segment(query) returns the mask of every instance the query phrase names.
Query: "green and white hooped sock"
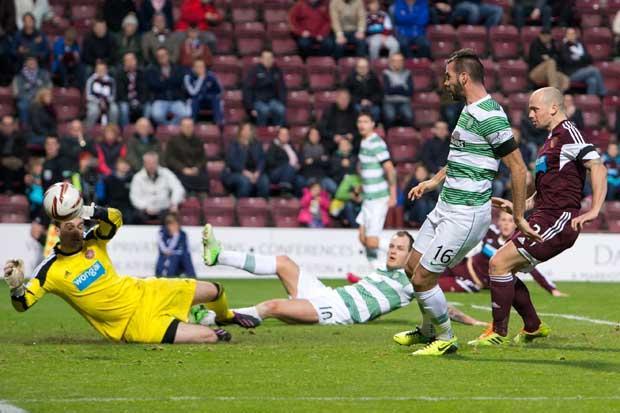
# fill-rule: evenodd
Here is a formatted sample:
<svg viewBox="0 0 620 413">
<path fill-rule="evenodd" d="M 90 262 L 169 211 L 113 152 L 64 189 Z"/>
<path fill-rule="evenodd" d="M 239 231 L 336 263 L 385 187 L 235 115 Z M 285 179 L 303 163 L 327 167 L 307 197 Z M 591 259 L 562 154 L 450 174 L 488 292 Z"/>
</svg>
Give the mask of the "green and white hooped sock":
<svg viewBox="0 0 620 413">
<path fill-rule="evenodd" d="M 276 274 L 276 257 L 271 255 L 262 255 L 233 251 L 221 251 L 218 258 L 218 264 L 225 265 L 245 270 L 256 275 L 272 275 Z"/>
</svg>

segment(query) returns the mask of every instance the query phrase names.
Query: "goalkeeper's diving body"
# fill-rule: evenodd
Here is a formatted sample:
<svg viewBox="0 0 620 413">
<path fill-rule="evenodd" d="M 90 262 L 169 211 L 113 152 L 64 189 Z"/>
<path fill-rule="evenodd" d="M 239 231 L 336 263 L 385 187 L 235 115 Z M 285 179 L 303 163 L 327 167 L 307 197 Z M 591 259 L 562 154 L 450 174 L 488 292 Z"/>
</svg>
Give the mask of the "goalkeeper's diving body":
<svg viewBox="0 0 620 413">
<path fill-rule="evenodd" d="M 187 323 L 191 305 L 204 304 L 216 313 L 216 322 L 223 324 L 233 323 L 248 326 L 251 320 L 243 320 L 243 314 L 236 315 L 229 309 L 225 292 L 221 284 L 189 279 L 142 279 L 118 275 L 107 253 L 107 244 L 114 236 L 122 225 L 122 214 L 118 209 L 93 206 L 84 206 L 80 218 L 56 223 L 60 233 L 60 241 L 49 256 L 43 260 L 35 270 L 32 279 L 24 284 L 23 263 L 18 259 L 8 261 L 4 268 L 4 278 L 11 290 L 11 301 L 16 310 L 22 312 L 31 307 L 49 292 L 62 298 L 87 320 L 99 333 L 111 341 L 135 343 L 212 343 L 231 340 L 230 334 L 222 329 L 211 329 L 206 326 Z M 84 234 L 84 219 L 94 219 L 99 223 Z"/>
<path fill-rule="evenodd" d="M 272 299 L 250 307 L 232 310 L 237 317 L 244 316 L 244 321 L 251 317 L 254 326 L 269 318 L 275 318 L 288 323 L 296 323 L 328 325 L 365 323 L 409 304 L 413 298 L 413 288 L 403 268 L 411 251 L 414 240 L 407 231 L 399 231 L 390 239 L 385 268 L 377 269 L 354 285 L 332 288 L 325 285 L 314 275 L 303 269 L 288 256 L 261 255 L 221 249 L 220 244 L 216 239 L 211 224 L 206 224 L 203 233 L 203 258 L 206 265 L 210 266 L 218 264 L 242 269 L 256 275 L 277 275 L 289 296 L 289 299 Z M 456 318 L 468 324 L 486 324 L 465 315 L 458 310 L 452 309 Z M 198 306 L 191 310 L 198 323 L 207 315 L 207 311 L 201 310 Z"/>
</svg>

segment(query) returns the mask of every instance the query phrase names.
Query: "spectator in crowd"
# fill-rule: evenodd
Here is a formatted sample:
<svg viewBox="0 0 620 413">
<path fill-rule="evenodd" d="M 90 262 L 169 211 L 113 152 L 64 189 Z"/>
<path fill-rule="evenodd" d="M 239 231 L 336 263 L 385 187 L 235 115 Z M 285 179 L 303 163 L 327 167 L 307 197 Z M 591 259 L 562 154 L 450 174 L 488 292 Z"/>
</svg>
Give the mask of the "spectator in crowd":
<svg viewBox="0 0 620 413">
<path fill-rule="evenodd" d="M 256 196 L 265 198 L 269 196 L 269 180 L 267 176 L 264 172 L 265 164 L 265 155 L 263 151 L 262 146 L 255 138 L 253 124 L 246 122 L 240 125 L 237 138 L 228 147 L 225 161 L 226 166 L 222 173 L 222 182 L 228 191 L 232 192 L 237 198 Z"/>
<path fill-rule="evenodd" d="M 219 12 L 214 4 L 213 0 L 183 0 L 180 9 L 180 16 L 176 26 L 176 30 L 184 31 L 190 28 L 195 28 L 199 32 L 201 37 L 209 47 L 212 52 L 215 52 L 216 38 L 214 34 L 208 30 L 217 25 L 223 20 L 223 15 Z"/>
<path fill-rule="evenodd" d="M 195 27 L 193 26 L 188 28 L 183 37 L 179 60 L 179 64 L 186 67 L 191 67 L 196 58 L 202 60 L 208 68 L 211 66 L 213 58 L 212 53 L 215 49 L 215 38 L 210 40 L 206 35 L 206 32 L 201 32 Z"/>
<path fill-rule="evenodd" d="M 338 187 L 330 208 L 330 214 L 335 217 L 339 218 L 344 226 L 354 228 L 358 228 L 360 224 L 357 224 L 356 219 L 361 209 L 361 205 L 363 200 L 362 193 L 362 184 L 360 176 L 356 174 L 349 174 L 344 176 Z"/>
<path fill-rule="evenodd" d="M 612 25 L 612 29 L 614 36 L 614 56 L 620 56 L 620 9 L 616 14 L 613 20 Z"/>
<path fill-rule="evenodd" d="M 415 202 L 404 202 L 404 208 L 405 220 L 411 223 L 415 226 L 419 226 L 423 222 L 424 222 L 427 216 L 435 207 L 439 195 L 437 190 L 427 191 L 420 198 L 416 199 Z M 428 169 L 423 164 L 418 164 L 415 169 L 414 174 L 406 185 L 404 193 L 408 194 L 410 190 L 419 184 L 431 178 Z"/>
<path fill-rule="evenodd" d="M 243 87 L 243 99 L 245 108 L 256 120 L 257 126 L 264 126 L 268 124 L 270 119 L 272 124 L 279 125 L 283 125 L 285 120 L 286 90 L 283 74 L 280 68 L 275 65 L 273 52 L 269 50 L 264 50 L 261 52 L 260 63 L 251 69 L 244 82 Z"/>
<path fill-rule="evenodd" d="M 135 212 L 130 200 L 130 188 L 133 177 L 131 171 L 131 167 L 125 158 L 119 157 L 116 162 L 113 173 L 104 178 L 103 203 L 120 210 L 123 216 L 123 222 L 127 224 L 133 224 Z"/>
<path fill-rule="evenodd" d="M 279 186 L 280 191 L 284 194 L 292 194 L 299 196 L 304 185 L 303 179 L 298 173 L 300 166 L 299 158 L 291 143 L 289 127 L 283 126 L 278 129 L 277 136 L 270 145 L 267 151 L 265 169 L 271 184 Z"/>
<path fill-rule="evenodd" d="M 304 188 L 300 203 L 300 209 L 298 217 L 299 223 L 310 228 L 323 228 L 328 226 L 330 222 L 329 212 L 330 200 L 329 193 L 322 188 L 319 182 L 314 181 L 309 184 L 308 187 Z"/>
<path fill-rule="evenodd" d="M 47 38 L 43 32 L 39 31 L 36 27 L 36 20 L 32 13 L 25 13 L 21 19 L 23 23 L 22 28 L 17 32 L 13 41 L 14 49 L 14 55 L 18 66 L 22 65 L 28 56 L 34 56 L 41 67 L 49 67 L 50 50 Z"/>
<path fill-rule="evenodd" d="M 103 132 L 103 136 L 96 145 L 99 173 L 105 176 L 111 175 L 119 158 L 126 158 L 127 154 L 127 146 L 124 142 L 123 138 L 117 125 L 111 124 L 104 127 Z"/>
<path fill-rule="evenodd" d="M 43 146 L 46 136 L 57 135 L 57 118 L 55 110 L 52 103 L 52 92 L 50 88 L 42 88 L 37 93 L 30 107 L 29 122 L 31 134 L 28 144 L 39 147 Z"/>
<path fill-rule="evenodd" d="M 204 61 L 199 59 L 195 59 L 192 66 L 192 71 L 184 76 L 184 87 L 190 99 L 191 110 L 193 119 L 197 121 L 200 110 L 206 108 L 211 110 L 214 122 L 219 125 L 224 125 L 223 105 L 221 97 L 223 90 L 215 73 L 207 69 Z"/>
<path fill-rule="evenodd" d="M 136 15 L 137 11 L 135 5 L 134 0 L 104 0 L 102 7 L 102 12 L 103 18 L 106 22 L 107 26 L 111 32 L 118 33 L 122 31 L 127 16 L 131 14 L 136 20 L 137 25 L 137 20 Z"/>
<path fill-rule="evenodd" d="M 570 86 L 570 79 L 558 69 L 560 56 L 555 46 L 550 29 L 543 28 L 536 39 L 534 39 L 530 45 L 528 62 L 529 66 L 529 77 L 532 82 L 541 87 L 546 86 L 554 87 L 562 91 L 567 90 Z"/>
<path fill-rule="evenodd" d="M 97 154 L 96 148 L 94 142 L 84 131 L 83 123 L 79 119 L 75 119 L 68 123 L 67 134 L 60 138 L 61 154 L 67 158 L 72 164 L 74 170 L 78 170 L 79 166 L 79 160 L 84 157 L 95 157 Z"/>
<path fill-rule="evenodd" d="M 17 26 L 21 21 L 20 16 L 17 15 L 16 10 L 16 6 L 14 1 L 6 1 L 0 3 L 0 37 L 4 35 L 10 35 L 14 34 L 17 30 Z"/>
<path fill-rule="evenodd" d="M 116 99 L 119 109 L 119 124 L 123 127 L 144 115 L 148 97 L 144 72 L 138 65 L 138 61 L 135 54 L 131 52 L 127 52 L 123 57 L 123 66 L 117 71 L 116 84 Z"/>
<path fill-rule="evenodd" d="M 87 72 L 91 73 L 98 61 L 104 61 L 109 67 L 113 67 L 117 61 L 118 46 L 115 39 L 108 31 L 107 25 L 104 20 L 95 20 L 92 31 L 85 36 L 82 46 L 82 60 L 87 66 Z"/>
<path fill-rule="evenodd" d="M 583 114 L 580 108 L 576 107 L 573 96 L 567 93 L 564 96 L 564 106 L 568 120 L 572 121 L 576 125 L 579 130 L 584 130 L 585 126 Z"/>
<path fill-rule="evenodd" d="M 363 111 L 370 112 L 375 122 L 379 122 L 381 115 L 381 106 L 383 99 L 383 93 L 380 81 L 374 72 L 370 68 L 368 59 L 364 58 L 359 58 L 356 63 L 355 67 L 346 80 L 346 85 L 351 95 L 355 108 L 358 112 Z"/>
<path fill-rule="evenodd" d="M 7 32 L 0 22 L 0 86 L 6 86 L 10 84 L 13 79 L 15 72 L 14 58 L 13 55 L 14 51 L 12 41 L 13 40 L 11 32 Z"/>
<path fill-rule="evenodd" d="M 520 29 L 527 24 L 534 25 L 542 25 L 543 29 L 549 30 L 551 27 L 551 18 L 552 10 L 547 0 L 522 0 L 512 3 L 513 23 Z"/>
<path fill-rule="evenodd" d="M 179 204 L 183 202 L 185 198 L 185 191 L 181 183 L 173 172 L 169 169 L 159 164 L 159 155 L 155 152 L 148 152 L 143 155 L 143 168 L 135 174 L 131 182 L 130 189 L 130 200 L 136 211 L 136 223 L 146 223 L 150 221 L 159 220 L 166 214 L 170 212 L 177 212 Z"/>
<path fill-rule="evenodd" d="M 525 142 L 529 143 L 537 148 L 543 145 L 548 137 L 548 132 L 545 130 L 536 128 L 530 121 L 526 111 L 525 110 L 520 123 L 520 128 L 521 136 Z"/>
<path fill-rule="evenodd" d="M 125 56 L 128 53 L 133 53 L 138 60 L 138 62 L 142 62 L 142 41 L 140 33 L 138 31 L 138 20 L 134 13 L 130 13 L 122 20 L 122 31 L 117 36 L 117 42 L 118 46 L 117 55 L 121 57 Z"/>
<path fill-rule="evenodd" d="M 172 139 L 168 142 L 165 152 L 165 164 L 175 173 L 187 192 L 192 193 L 200 193 L 207 194 L 209 187 L 209 180 L 207 172 L 207 160 L 205 152 L 203 149 L 203 141 L 194 134 L 194 121 L 190 118 L 185 118 L 181 120 L 180 129 L 180 136 Z"/>
<path fill-rule="evenodd" d="M 338 146 L 340 141 L 344 139 L 349 140 L 354 145 L 354 152 L 359 144 L 357 137 L 357 115 L 355 109 L 351 100 L 351 96 L 347 88 L 341 87 L 336 92 L 335 102 L 323 113 L 319 128 L 326 151 L 330 154 L 334 152 Z"/>
<path fill-rule="evenodd" d="M 501 163 L 496 177 L 492 183 L 492 196 L 508 199 L 512 197 L 511 190 L 511 185 L 510 170 L 505 164 Z M 524 162 L 528 167 L 529 171 L 535 169 L 535 161 L 538 148 L 531 145 L 521 139 L 521 135 L 518 129 L 513 127 L 512 129 L 513 137 L 519 148 Z M 528 172 L 526 176 L 526 187 L 529 188 L 532 181 L 532 175 Z"/>
<path fill-rule="evenodd" d="M 437 121 L 431 130 L 433 137 L 425 141 L 420 153 L 419 159 L 429 172 L 435 175 L 442 167 L 446 165 L 450 146 L 450 134 L 447 123 L 443 121 Z"/>
<path fill-rule="evenodd" d="M 35 157 L 29 159 L 27 167 L 27 172 L 23 179 L 26 187 L 25 192 L 30 205 L 30 214 L 31 218 L 40 216 L 44 195 L 42 180 L 44 158 Z"/>
<path fill-rule="evenodd" d="M 503 10 L 501 6 L 494 4 L 489 4 L 483 0 L 455 0 L 453 3 L 453 10 L 451 16 L 451 23 L 455 25 L 465 24 L 474 25 L 484 24 L 487 29 L 500 24 L 503 16 Z"/>
<path fill-rule="evenodd" d="M 153 152 L 161 155 L 161 148 L 160 143 L 153 134 L 153 128 L 150 122 L 147 118 L 143 117 L 137 120 L 135 124 L 135 132 L 128 142 L 127 149 L 127 159 L 133 171 L 137 171 L 141 169 L 143 165 L 142 164 L 143 155 L 148 152 Z"/>
<path fill-rule="evenodd" d="M 321 183 L 326 178 L 329 165 L 329 156 L 324 147 L 321 141 L 321 136 L 318 129 L 315 127 L 311 127 L 308 132 L 304 143 L 302 147 L 302 167 L 301 172 L 307 183 L 311 180 Z"/>
<path fill-rule="evenodd" d="M 429 9 L 427 0 L 396 0 L 393 6 L 393 10 L 392 14 L 394 18 L 395 33 L 400 45 L 400 50 L 406 58 L 414 57 L 430 57 L 430 44 L 426 36 L 426 27 L 429 21 Z"/>
<path fill-rule="evenodd" d="M 52 74 L 57 76 L 59 86 L 64 87 L 76 87 L 80 89 L 84 88 L 85 76 L 85 71 L 84 66 L 81 60 L 81 53 L 80 48 L 77 42 L 77 33 L 74 27 L 70 27 L 65 31 L 64 36 L 58 37 L 53 46 L 53 60 L 51 70 Z"/>
<path fill-rule="evenodd" d="M 445 97 L 440 104 L 440 113 L 441 119 L 446 121 L 449 125 L 449 129 L 452 130 L 456 127 L 457 122 L 461 112 L 464 107 L 464 102 L 460 101 L 456 101 L 449 97 Z"/>
<path fill-rule="evenodd" d="M 609 201 L 615 201 L 620 200 L 620 157 L 617 143 L 610 143 L 606 151 L 602 156 L 604 164 L 607 168 L 607 178 L 608 186 L 606 199 Z"/>
<path fill-rule="evenodd" d="M 351 142 L 345 139 L 339 141 L 337 152 L 336 150 L 332 155 L 330 159 L 328 179 L 331 181 L 324 185 L 325 189 L 332 194 L 336 193 L 338 186 L 346 175 L 352 175 L 356 174 L 357 168 L 357 158 L 353 152 L 353 147 Z M 325 179 L 323 182 L 326 183 Z"/>
<path fill-rule="evenodd" d="M 332 54 L 334 45 L 333 39 L 330 34 L 331 26 L 328 5 L 328 0 L 297 0 L 295 4 L 291 9 L 289 13 L 289 23 L 291 31 L 296 40 L 300 55 L 305 58 L 316 53 L 323 56 Z"/>
<path fill-rule="evenodd" d="M 75 187 L 81 192 L 84 204 L 89 205 L 94 202 L 95 204 L 100 205 L 105 195 L 105 192 L 103 176 L 98 173 L 98 159 L 89 154 L 79 158 L 79 173 L 75 175 L 72 181 Z"/>
<path fill-rule="evenodd" d="M 12 87 L 14 95 L 16 99 L 16 104 L 20 121 L 25 125 L 29 124 L 29 108 L 35 96 L 41 88 L 49 88 L 52 86 L 49 74 L 46 70 L 39 67 L 36 57 L 28 55 L 21 70 L 13 79 Z"/>
<path fill-rule="evenodd" d="M 355 49 L 355 56 L 365 56 L 366 52 L 365 34 L 366 32 L 366 12 L 363 0 L 331 0 L 329 6 L 331 25 L 334 34 L 335 44 L 334 55 L 337 60 L 344 55 L 347 44 L 350 45 Z"/>
<path fill-rule="evenodd" d="M 181 229 L 180 223 L 177 214 L 173 213 L 169 213 L 164 217 L 164 221 L 159 231 L 158 242 L 159 255 L 157 260 L 155 272 L 156 276 L 171 277 L 190 277 L 195 278 L 196 275 L 192 261 L 188 238 L 186 232 Z"/>
<path fill-rule="evenodd" d="M 164 27 L 172 31 L 174 27 L 173 5 L 171 0 L 144 0 L 139 10 L 138 15 L 140 23 L 140 32 L 148 32 L 153 28 L 154 22 L 154 16 L 160 13 L 163 17 Z"/>
<path fill-rule="evenodd" d="M 437 0 L 431 0 L 430 3 L 431 3 L 429 8 L 430 20 L 432 24 L 447 24 L 449 23 L 452 10 L 451 0 L 443 0 L 445 1 Z"/>
<path fill-rule="evenodd" d="M 119 111 L 116 102 L 116 82 L 108 73 L 108 68 L 106 62 L 100 61 L 96 63 L 95 71 L 86 82 L 85 93 L 87 104 L 87 108 L 86 121 L 89 126 L 96 124 L 106 125 L 110 123 L 116 124 L 118 121 Z"/>
<path fill-rule="evenodd" d="M 54 183 L 71 180 L 72 176 L 76 171 L 76 164 L 70 161 L 66 156 L 62 156 L 60 152 L 60 143 L 58 137 L 52 135 L 46 137 L 44 146 L 45 154 L 45 160 L 43 164 L 42 177 L 42 182 L 43 190 L 46 191 Z"/>
<path fill-rule="evenodd" d="M 29 14 L 33 16 L 36 24 L 36 28 L 40 30 L 42 22 L 55 18 L 53 11 L 50 7 L 48 0 L 16 0 L 14 1 L 4 1 L 1 3 L 13 3 L 15 12 L 14 15 L 16 25 L 19 30 L 23 29 L 25 25 L 23 19 L 26 14 Z"/>
<path fill-rule="evenodd" d="M 152 118 L 159 124 L 179 124 L 182 118 L 190 115 L 190 112 L 185 102 L 185 93 L 183 85 L 184 70 L 170 61 L 168 50 L 164 47 L 159 47 L 156 54 L 157 64 L 148 69 L 146 73 L 146 82 L 152 98 Z"/>
<path fill-rule="evenodd" d="M 412 75 L 410 71 L 404 67 L 404 56 L 400 53 L 396 53 L 389 56 L 389 67 L 383 71 L 383 78 L 384 96 L 383 107 L 384 123 L 387 128 L 394 126 L 400 119 L 400 125 L 405 126 L 413 126 L 414 117 L 411 107 L 411 100 L 413 93 L 413 84 Z"/>
<path fill-rule="evenodd" d="M 163 14 L 159 13 L 153 16 L 153 27 L 147 32 L 143 33 L 141 41 L 143 59 L 148 64 L 157 62 L 156 55 L 158 50 L 163 46 L 169 52 L 169 60 L 174 63 L 178 62 L 179 58 L 182 40 L 180 33 L 172 32 L 166 25 L 166 20 Z"/>
<path fill-rule="evenodd" d="M 0 124 L 0 193 L 10 192 L 15 193 L 24 193 L 25 188 L 24 186 L 25 166 L 28 159 L 28 153 L 23 134 L 18 131 L 17 125 L 13 117 L 9 115 L 3 115 Z"/>
<path fill-rule="evenodd" d="M 513 137 L 518 144 L 525 164 L 532 171 L 535 167 L 535 161 L 537 157 L 538 147 L 527 142 L 522 138 L 520 129 L 516 127 L 511 127 L 512 131 Z M 508 168 L 506 168 L 508 171 L 509 172 Z"/>
<path fill-rule="evenodd" d="M 397 40 L 393 35 L 392 23 L 390 17 L 385 11 L 381 10 L 381 5 L 379 0 L 371 0 L 368 4 L 368 10 L 366 20 L 366 35 L 369 52 L 369 58 L 373 60 L 378 58 L 382 49 L 387 49 L 390 55 L 399 51 L 399 44 Z"/>
<path fill-rule="evenodd" d="M 577 30 L 574 28 L 567 28 L 565 34 L 560 52 L 563 72 L 567 74 L 570 78 L 571 82 L 585 82 L 587 86 L 587 94 L 591 94 L 601 96 L 605 96 L 607 92 L 604 83 L 602 75 L 599 69 L 592 65 L 592 59 L 585 46 L 579 39 Z"/>
</svg>

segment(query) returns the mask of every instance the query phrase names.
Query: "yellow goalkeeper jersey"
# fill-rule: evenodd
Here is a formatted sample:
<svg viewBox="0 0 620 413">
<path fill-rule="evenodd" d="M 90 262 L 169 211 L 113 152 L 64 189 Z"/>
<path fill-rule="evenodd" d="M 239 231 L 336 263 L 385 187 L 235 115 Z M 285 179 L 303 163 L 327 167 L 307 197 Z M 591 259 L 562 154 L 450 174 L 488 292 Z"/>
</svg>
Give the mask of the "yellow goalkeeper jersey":
<svg viewBox="0 0 620 413">
<path fill-rule="evenodd" d="M 69 254 L 63 253 L 58 247 L 36 268 L 32 278 L 27 285 L 26 293 L 21 297 L 12 299 L 14 307 L 19 311 L 24 311 L 33 305 L 48 292 L 61 297 L 77 311 L 102 335 L 114 341 L 120 341 L 131 317 L 140 303 L 144 289 L 144 281 L 133 277 L 118 275 L 107 253 L 107 243 L 115 234 L 122 224 L 122 215 L 120 211 L 112 208 L 98 208 L 95 217 L 100 223 L 85 234 L 82 250 Z"/>
</svg>

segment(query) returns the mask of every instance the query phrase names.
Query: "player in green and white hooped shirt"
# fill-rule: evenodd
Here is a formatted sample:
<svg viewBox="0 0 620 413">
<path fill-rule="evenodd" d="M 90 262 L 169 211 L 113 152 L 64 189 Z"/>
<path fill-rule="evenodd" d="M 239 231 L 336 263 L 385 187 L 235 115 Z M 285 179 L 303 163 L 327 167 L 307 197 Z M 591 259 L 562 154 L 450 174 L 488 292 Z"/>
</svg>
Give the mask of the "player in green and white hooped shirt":
<svg viewBox="0 0 620 413">
<path fill-rule="evenodd" d="M 444 83 L 444 87 L 455 99 L 464 100 L 466 104 L 453 131 L 447 165 L 431 179 L 421 183 L 410 191 L 409 196 L 411 200 L 419 199 L 425 192 L 433 190 L 444 184 L 436 208 L 430 213 L 421 228 L 406 267 L 407 274 L 411 275 L 416 297 L 423 316 L 422 326 L 413 331 L 400 333 L 393 338 L 399 343 L 424 342 L 424 338 L 436 335 L 436 339 L 413 355 L 439 355 L 456 351 L 459 346 L 451 328 L 446 299 L 436 280 L 445 268 L 456 265 L 483 237 L 491 223 L 491 184 L 497 173 L 500 158 L 511 171 L 515 223 L 525 235 L 537 237 L 524 218 L 526 168 L 506 116 L 500 105 L 489 96 L 484 86 L 484 67 L 473 49 L 464 49 L 456 52 L 447 60 Z"/>
<path fill-rule="evenodd" d="M 405 231 L 398 232 L 390 240 L 388 253 L 384 268 L 376 270 L 354 285 L 332 288 L 325 286 L 316 276 L 303 269 L 287 256 L 261 255 L 235 251 L 221 250 L 219 242 L 215 238 L 212 227 L 207 223 L 203 232 L 203 257 L 206 265 L 226 265 L 242 269 L 256 275 L 277 275 L 289 295 L 290 299 L 272 299 L 247 308 L 234 309 L 233 312 L 254 318 L 254 325 L 268 318 L 275 318 L 288 323 L 327 324 L 346 324 L 363 323 L 404 306 L 408 305 L 413 298 L 413 288 L 403 269 L 405 263 L 413 245 L 413 238 Z M 193 308 L 194 318 L 198 322 L 203 316 Z"/>
<path fill-rule="evenodd" d="M 375 124 L 370 114 L 362 112 L 358 115 L 357 126 L 362 139 L 358 158 L 359 162 L 359 173 L 362 180 L 362 192 L 363 200 L 361 210 L 357 217 L 356 221 L 359 225 L 359 240 L 365 248 L 368 260 L 373 267 L 378 266 L 377 260 L 379 250 L 386 253 L 388 246 L 387 240 L 380 239 L 388 209 L 396 205 L 396 171 L 391 159 L 386 143 L 374 132 Z"/>
</svg>

